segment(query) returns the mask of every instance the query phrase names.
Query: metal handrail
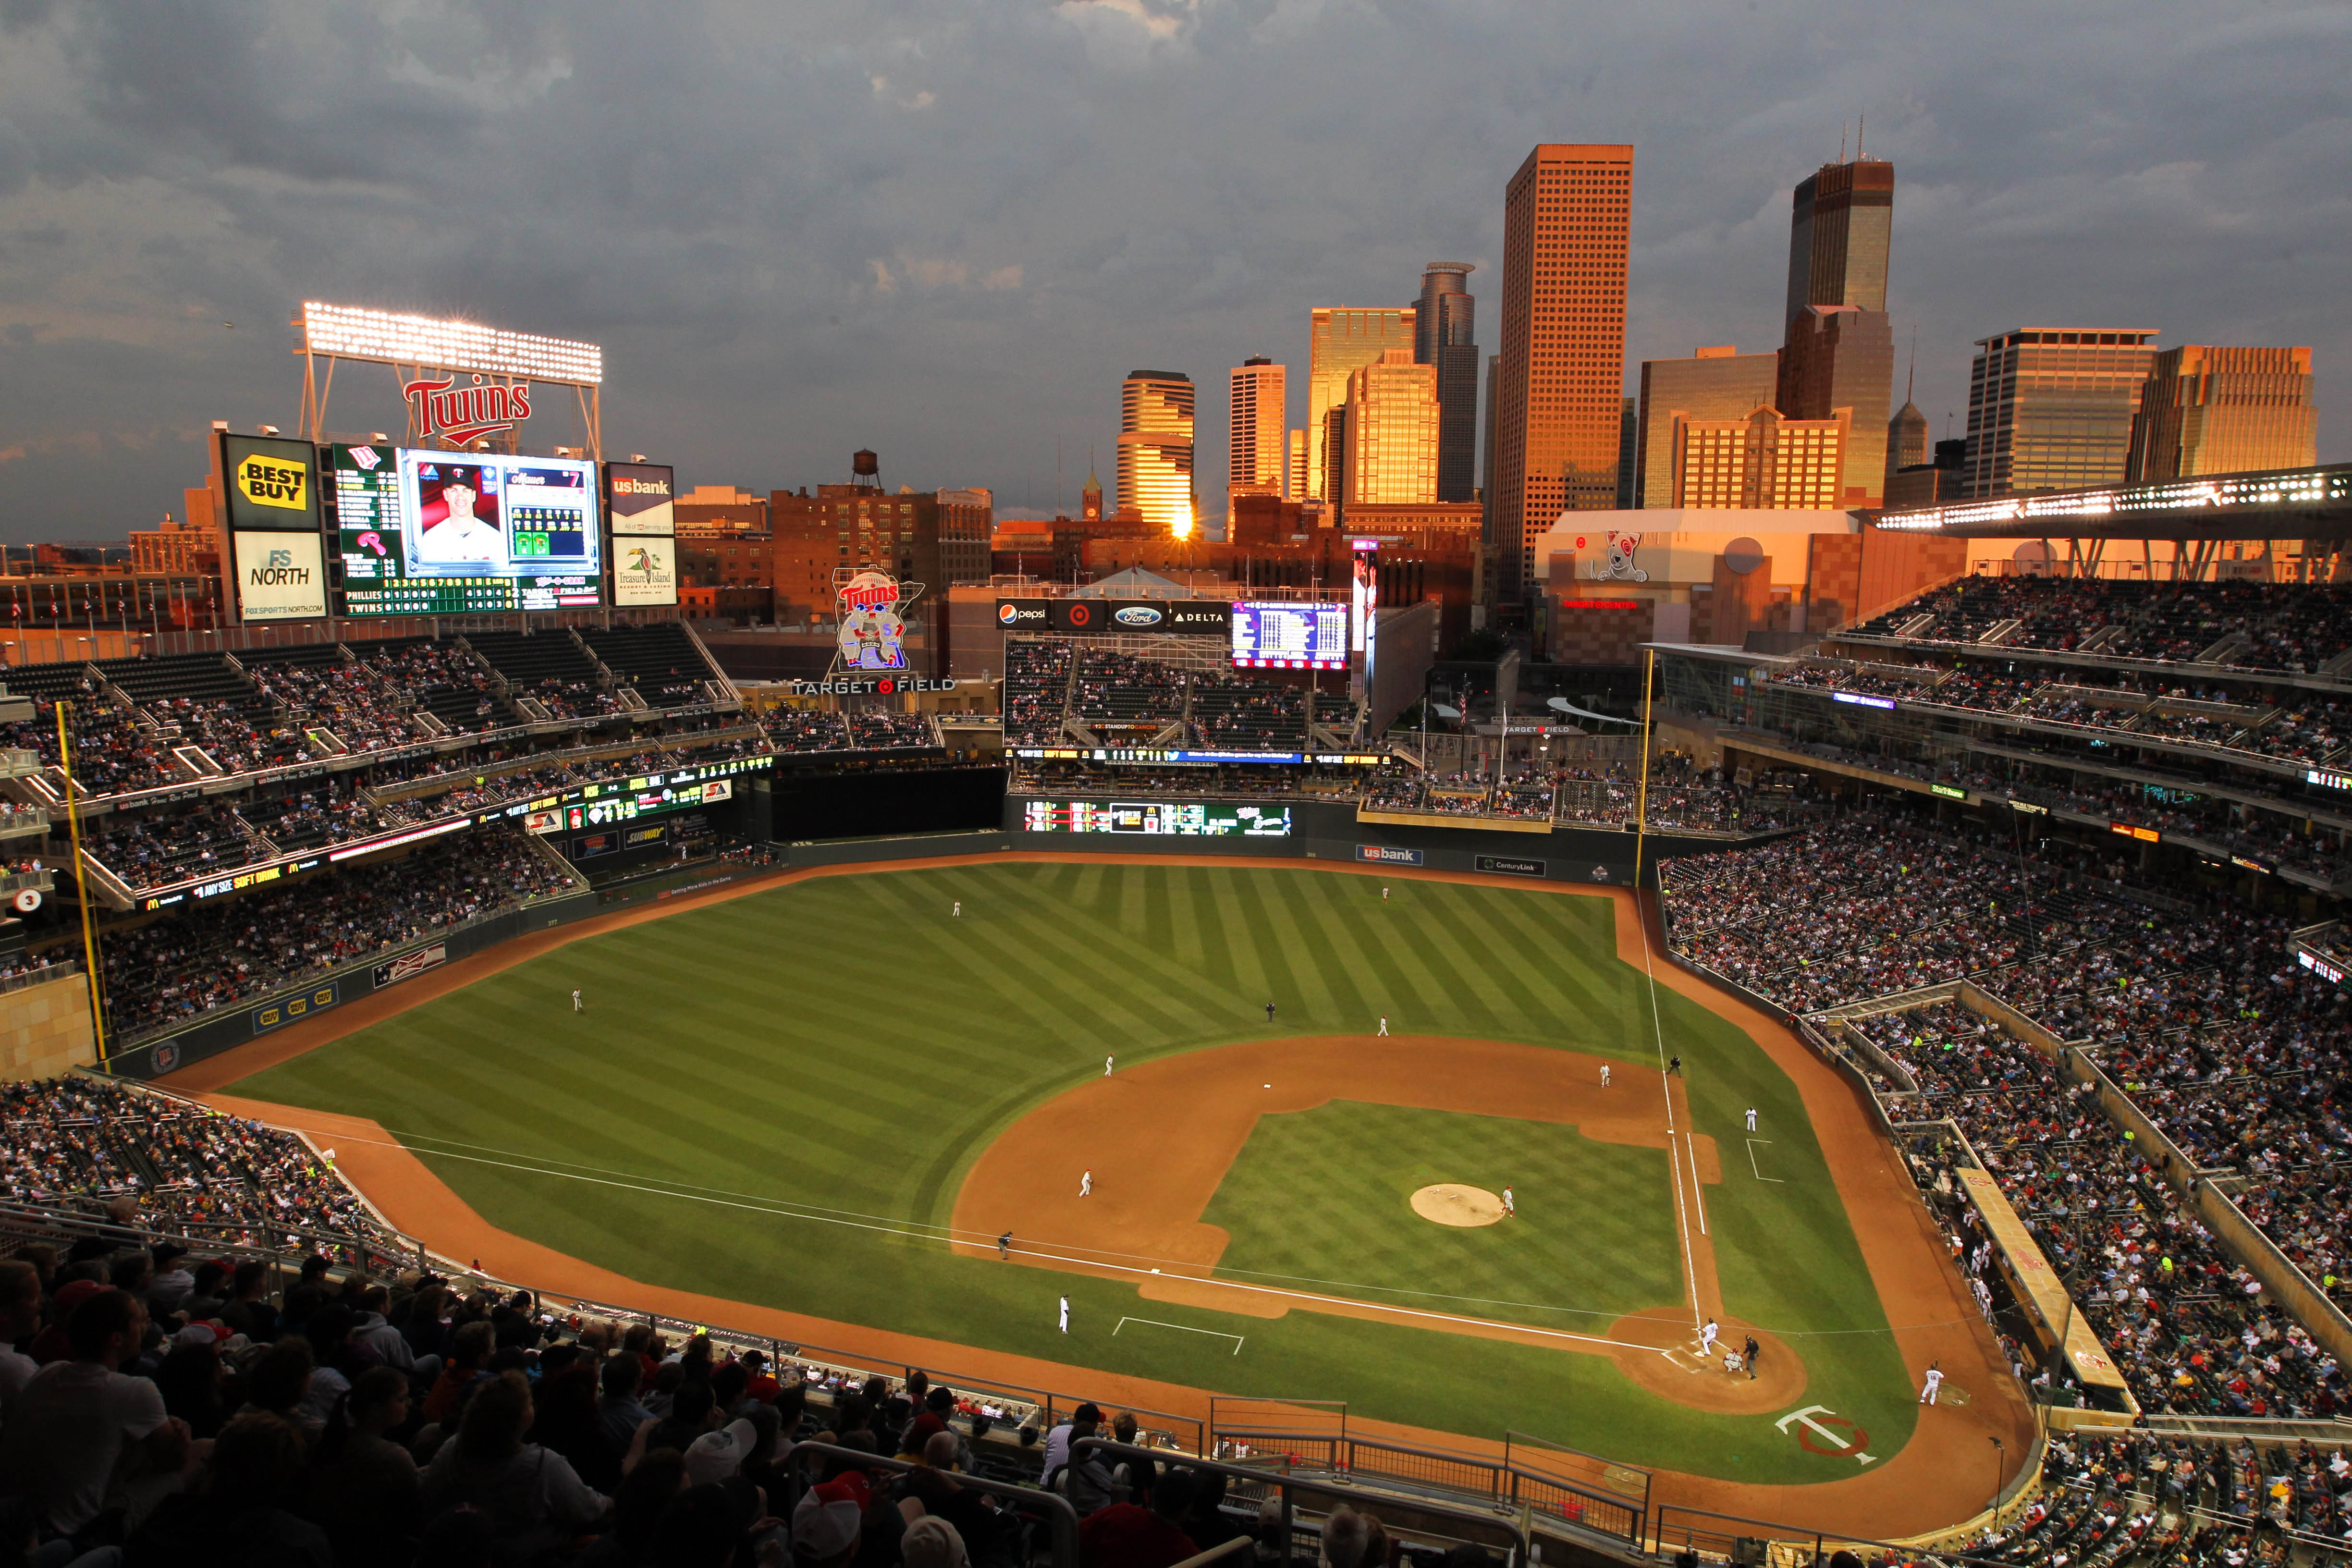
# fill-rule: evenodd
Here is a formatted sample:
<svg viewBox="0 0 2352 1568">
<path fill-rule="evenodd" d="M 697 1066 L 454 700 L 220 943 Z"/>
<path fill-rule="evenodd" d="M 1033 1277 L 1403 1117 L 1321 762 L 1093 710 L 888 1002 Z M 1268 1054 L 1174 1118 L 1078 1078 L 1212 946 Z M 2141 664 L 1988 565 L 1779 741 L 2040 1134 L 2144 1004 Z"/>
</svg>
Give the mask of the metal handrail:
<svg viewBox="0 0 2352 1568">
<path fill-rule="evenodd" d="M 1302 1478 L 1293 1472 L 1204 1458 L 1185 1458 L 1180 1468 L 1223 1475 L 1229 1479 L 1276 1489 L 1282 1502 L 1281 1543 L 1276 1561 L 1286 1563 L 1291 1560 L 1296 1494 L 1337 1500 L 1354 1505 L 1365 1500 L 1362 1489 L 1341 1479 L 1326 1481 Z M 1472 1531 L 1501 1536 L 1513 1551 L 1508 1568 L 1526 1568 L 1529 1562 L 1528 1531 L 1507 1515 L 1417 1497 L 1402 1505 L 1417 1514 L 1458 1522 Z M 1076 1439 L 1070 1449 L 1073 1461 L 1089 1454 L 1136 1461 L 1166 1462 L 1165 1453 L 1090 1436 Z M 1477 1540 L 1477 1532 L 1465 1538 Z"/>
<path fill-rule="evenodd" d="M 955 1485 L 1012 1500 L 1015 1506 L 1043 1514 L 1051 1527 L 1054 1568 L 1079 1568 L 1078 1518 L 1073 1504 L 1058 1494 L 978 1474 L 959 1471 L 954 1478 Z M 924 1468 L 917 1463 L 818 1441 L 795 1443 L 790 1456 L 795 1463 L 806 1455 L 835 1458 L 860 1470 L 879 1469 L 901 1475 Z"/>
</svg>

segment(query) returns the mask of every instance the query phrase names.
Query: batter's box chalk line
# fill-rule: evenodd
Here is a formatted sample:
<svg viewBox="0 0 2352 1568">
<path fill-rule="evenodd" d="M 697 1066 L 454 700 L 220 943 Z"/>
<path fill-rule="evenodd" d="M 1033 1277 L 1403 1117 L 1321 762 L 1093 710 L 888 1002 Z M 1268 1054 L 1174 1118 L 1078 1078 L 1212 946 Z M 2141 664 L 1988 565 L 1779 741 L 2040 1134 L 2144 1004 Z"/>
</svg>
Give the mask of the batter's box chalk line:
<svg viewBox="0 0 2352 1568">
<path fill-rule="evenodd" d="M 1141 1325 L 1151 1326 L 1229 1339 L 1234 1342 L 1234 1355 L 1237 1357 L 1244 1342 L 1244 1336 L 1184 1325 L 1123 1316 L 1114 1329 L 1114 1338 L 1130 1322 Z"/>
</svg>

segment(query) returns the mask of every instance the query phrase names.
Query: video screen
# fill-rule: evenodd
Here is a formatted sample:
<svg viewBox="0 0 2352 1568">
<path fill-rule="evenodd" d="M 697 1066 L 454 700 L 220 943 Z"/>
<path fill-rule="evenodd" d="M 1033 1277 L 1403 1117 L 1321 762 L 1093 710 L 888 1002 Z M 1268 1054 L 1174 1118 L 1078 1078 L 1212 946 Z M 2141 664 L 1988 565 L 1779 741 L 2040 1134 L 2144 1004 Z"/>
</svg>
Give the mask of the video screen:
<svg viewBox="0 0 2352 1568">
<path fill-rule="evenodd" d="M 593 606 L 601 603 L 602 563 L 596 476 L 593 463 L 576 459 L 341 446 L 333 448 L 338 545 L 342 570 L 341 613 L 353 616 L 452 614 Z"/>
<path fill-rule="evenodd" d="M 1347 668 L 1350 615 L 1346 603 L 1286 602 L 1279 603 L 1234 603 L 1232 607 L 1232 656 L 1235 668 Z"/>
<path fill-rule="evenodd" d="M 1287 806 L 1242 805 L 1213 802 L 1097 804 L 1093 802 L 1037 800 L 1024 805 L 1024 830 L 1030 832 L 1055 833 L 1158 835 L 1193 837 L 1287 837 L 1292 828 Z"/>
</svg>

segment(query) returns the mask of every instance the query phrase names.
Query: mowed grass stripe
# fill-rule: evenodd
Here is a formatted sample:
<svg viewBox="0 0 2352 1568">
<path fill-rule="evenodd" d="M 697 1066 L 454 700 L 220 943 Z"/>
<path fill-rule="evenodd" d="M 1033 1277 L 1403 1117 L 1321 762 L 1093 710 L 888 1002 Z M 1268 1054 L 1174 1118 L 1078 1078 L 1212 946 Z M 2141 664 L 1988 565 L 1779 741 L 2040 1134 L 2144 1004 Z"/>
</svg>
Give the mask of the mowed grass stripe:
<svg viewBox="0 0 2352 1568">
<path fill-rule="evenodd" d="M 1100 1015 L 1089 1038 L 1119 1037 L 1157 1040 L 1171 1027 L 1206 1028 L 1210 1016 L 1195 1007 L 1188 994 L 1198 981 L 1101 920 L 1084 918 L 1093 910 L 1062 908 L 1034 893 L 1022 900 L 1030 923 L 1036 960 L 1058 956 L 1061 964 L 1036 967 L 1034 982 L 1054 995 L 1068 989 L 1074 973 L 1094 981 L 1091 1001 Z"/>
<path fill-rule="evenodd" d="M 1374 1018 L 1401 1012 L 1402 993 L 1396 988 L 1391 972 L 1374 963 L 1359 935 L 1359 926 L 1368 909 L 1357 900 L 1365 895 L 1377 906 L 1377 885 L 1351 878 L 1331 879 L 1328 888 L 1311 889 L 1299 902 L 1301 914 L 1329 955 L 1335 984 L 1343 986 L 1355 1001 L 1349 1016 Z"/>
<path fill-rule="evenodd" d="M 1217 944 L 1223 949 L 1235 981 L 1235 998 L 1244 1015 L 1275 999 L 1272 983 L 1261 955 L 1265 936 L 1248 914 L 1255 903 L 1255 889 L 1245 893 L 1243 879 L 1246 874 L 1231 868 L 1208 868 L 1205 877 L 1217 918 L 1213 930 Z"/>
<path fill-rule="evenodd" d="M 1527 956 L 1512 973 L 1540 1010 L 1562 1017 L 1602 1016 L 1616 1026 L 1623 1025 L 1623 994 L 1621 987 L 1589 983 L 1598 973 L 1620 967 L 1605 961 L 1614 953 L 1599 954 L 1591 923 L 1574 917 L 1585 907 L 1609 910 L 1610 905 L 1556 898 L 1538 900 L 1494 898 L 1481 901 L 1479 916 L 1496 933 L 1501 951 L 1522 952 Z"/>
<path fill-rule="evenodd" d="M 1295 889 L 1288 884 L 1310 882 L 1314 879 L 1287 875 L 1259 883 L 1260 903 L 1270 942 L 1271 969 L 1286 995 L 1296 999 L 1307 1021 L 1338 1025 L 1340 1016 L 1328 973 L 1328 954 L 1308 940 L 1301 927 L 1306 913 L 1295 901 Z"/>
</svg>

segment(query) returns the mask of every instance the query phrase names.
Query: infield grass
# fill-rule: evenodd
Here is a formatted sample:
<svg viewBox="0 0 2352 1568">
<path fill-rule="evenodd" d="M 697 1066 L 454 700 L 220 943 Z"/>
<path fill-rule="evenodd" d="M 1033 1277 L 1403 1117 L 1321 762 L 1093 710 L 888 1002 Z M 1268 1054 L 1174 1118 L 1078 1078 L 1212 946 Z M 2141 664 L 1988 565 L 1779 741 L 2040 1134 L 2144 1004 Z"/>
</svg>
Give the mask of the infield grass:
<svg viewBox="0 0 2352 1568">
<path fill-rule="evenodd" d="M 964 1169 L 998 1132 L 1029 1109 L 1099 1074 L 1106 1051 L 1127 1062 L 1276 1035 L 1369 1033 L 1384 1015 L 1396 1031 L 1565 1046 L 1655 1068 L 1658 1040 L 1686 1061 L 1692 1115 L 1724 1150 L 1727 1179 L 1706 1194 L 1726 1309 L 1800 1347 L 1808 1398 L 1868 1426 L 1882 1458 L 1907 1440 L 1916 1414 L 1906 1375 L 1793 1084 L 1740 1030 L 1668 988 L 1652 996 L 1640 971 L 1617 960 L 1609 900 L 1396 878 L 1385 904 L 1376 879 L 1325 870 L 1077 862 L 896 868 L 815 879 L 574 942 L 236 1084 L 236 1094 L 376 1119 L 489 1222 L 633 1278 L 834 1319 L 1231 1393 L 1343 1400 L 1365 1415 L 1486 1437 L 1515 1428 L 1639 1464 L 1769 1483 L 1842 1479 L 1840 1461 L 1806 1454 L 1762 1416 L 1709 1416 L 1647 1394 L 1603 1358 L 1300 1310 L 1271 1322 L 1154 1303 L 1143 1315 L 1248 1334 L 1244 1353 L 1203 1334 L 1111 1335 L 1139 1300 L 1131 1284 L 950 1255 L 939 1241 Z M 1654 1302 L 1682 1294 L 1675 1232 L 1652 1219 L 1669 1193 L 1632 1194 L 1624 1150 L 1561 1148 L 1553 1157 L 1582 1205 L 1579 1230 L 1475 1274 L 1479 1291 Z M 1366 1254 L 1420 1289 L 1459 1294 L 1472 1257 L 1370 1225 L 1360 1204 L 1291 1199 L 1250 1230 L 1248 1248 L 1322 1278 L 1349 1279 Z M 1322 1173 L 1368 1191 L 1410 1179 L 1385 1149 Z M 1761 1113 L 1777 1184 L 1749 1174 L 1739 1117 L 1751 1105 Z M 1542 1141 L 1562 1130 L 1507 1122 L 1509 1138 Z M 1054 1303 L 1068 1293 L 1075 1331 L 1055 1331 Z"/>
</svg>

